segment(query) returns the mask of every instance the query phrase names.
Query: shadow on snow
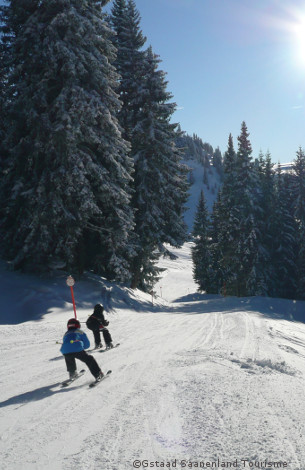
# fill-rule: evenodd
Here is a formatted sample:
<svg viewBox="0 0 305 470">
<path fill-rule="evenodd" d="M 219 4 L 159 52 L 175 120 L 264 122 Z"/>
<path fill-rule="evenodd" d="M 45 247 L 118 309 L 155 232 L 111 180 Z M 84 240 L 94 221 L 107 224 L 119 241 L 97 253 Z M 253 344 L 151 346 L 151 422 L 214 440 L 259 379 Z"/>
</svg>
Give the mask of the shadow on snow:
<svg viewBox="0 0 305 470">
<path fill-rule="evenodd" d="M 153 306 L 151 296 L 142 292 L 133 290 L 110 282 L 92 273 L 86 273 L 75 283 L 74 292 L 77 309 L 92 309 L 96 303 L 102 303 L 108 312 L 115 309 L 128 310 L 144 313 L 161 312 L 175 314 L 185 313 L 192 314 L 202 314 L 214 312 L 220 312 L 227 313 L 237 311 L 252 311 L 269 317 L 296 321 L 305 322 L 305 301 L 299 301 L 266 297 L 252 297 L 242 298 L 203 294 L 195 292 L 179 298 L 170 304 L 160 297 L 155 297 Z M 4 263 L 0 261 L 0 283 L 1 287 L 0 304 L 0 324 L 17 324 L 28 321 L 41 320 L 43 316 L 55 309 L 69 310 L 73 314 L 70 288 L 66 284 L 67 274 L 61 271 L 56 272 L 52 275 L 39 277 L 8 271 Z"/>
<path fill-rule="evenodd" d="M 218 295 L 194 293 L 182 297 L 175 300 L 171 309 L 173 313 L 180 313 L 201 314 L 215 312 L 231 313 L 235 311 L 248 311 L 257 313 L 271 318 L 286 319 L 284 320 L 305 322 L 305 301 L 256 296 L 254 297 L 225 297 Z"/>
<path fill-rule="evenodd" d="M 8 324 L 12 325 L 30 321 L 40 320 L 54 309 L 65 309 L 70 310 L 73 317 L 73 308 L 70 288 L 66 284 L 67 274 L 61 271 L 57 271 L 52 274 L 39 277 L 34 275 L 26 274 L 10 271 L 6 268 L 6 264 L 0 260 L 0 283 L 1 287 L 0 304 L 0 325 Z M 108 286 L 110 283 L 97 276 L 87 273 L 82 276 L 80 281 L 77 280 L 74 290 L 75 299 L 77 308 L 85 308 L 92 309 L 96 303 L 103 303 L 106 310 L 110 308 L 110 291 Z"/>
<path fill-rule="evenodd" d="M 9 406 L 18 405 L 23 406 L 30 402 L 39 401 L 58 393 L 65 393 L 73 389 L 82 387 L 84 385 L 72 386 L 65 388 L 58 388 L 54 390 L 52 389 L 61 385 L 61 382 L 60 382 L 46 386 L 27 392 L 17 395 L 0 402 L 0 409 Z"/>
</svg>

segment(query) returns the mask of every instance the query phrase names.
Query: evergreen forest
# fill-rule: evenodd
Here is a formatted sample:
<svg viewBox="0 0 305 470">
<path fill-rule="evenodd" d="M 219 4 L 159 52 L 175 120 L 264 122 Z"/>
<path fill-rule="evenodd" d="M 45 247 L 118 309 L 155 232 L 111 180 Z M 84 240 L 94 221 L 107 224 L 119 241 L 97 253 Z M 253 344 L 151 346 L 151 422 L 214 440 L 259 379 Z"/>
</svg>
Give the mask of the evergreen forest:
<svg viewBox="0 0 305 470">
<path fill-rule="evenodd" d="M 236 151 L 230 134 L 225 156 L 195 135 L 191 137 L 182 132 L 179 123 L 171 122 L 176 109 L 160 59 L 149 46 L 141 26 L 141 18 L 134 0 L 74 0 L 6 0 L 0 9 L 0 255 L 12 269 L 36 273 L 47 272 L 57 267 L 78 275 L 90 270 L 108 279 L 148 291 L 152 289 L 159 275 L 157 261 L 161 253 L 167 253 L 166 245 L 180 247 L 189 237 L 184 215 L 191 176 L 185 161 L 196 156 L 206 170 L 212 163 L 223 180 L 211 214 L 207 211 L 204 191 L 200 194 L 192 237 L 193 276 L 201 292 L 241 296 L 261 295 L 305 299 L 305 155 L 302 147 L 297 151 L 291 172 L 284 173 L 272 163 L 270 153 L 254 159 L 246 123 L 242 123 Z"/>
<path fill-rule="evenodd" d="M 203 192 L 198 203 L 193 232 L 194 240 L 192 255 L 194 265 L 193 274 L 200 291 L 238 296 L 252 296 L 256 295 L 297 299 L 305 299 L 305 261 L 304 257 L 305 247 L 305 153 L 300 147 L 290 171 L 283 173 L 279 165 L 273 166 L 269 152 L 265 156 L 261 153 L 257 159 L 253 159 L 249 132 L 244 121 L 238 139 L 238 147 L 235 152 L 232 135 L 229 136 L 228 145 L 223 161 L 223 183 L 213 207 L 212 214 L 208 214 Z"/>
</svg>

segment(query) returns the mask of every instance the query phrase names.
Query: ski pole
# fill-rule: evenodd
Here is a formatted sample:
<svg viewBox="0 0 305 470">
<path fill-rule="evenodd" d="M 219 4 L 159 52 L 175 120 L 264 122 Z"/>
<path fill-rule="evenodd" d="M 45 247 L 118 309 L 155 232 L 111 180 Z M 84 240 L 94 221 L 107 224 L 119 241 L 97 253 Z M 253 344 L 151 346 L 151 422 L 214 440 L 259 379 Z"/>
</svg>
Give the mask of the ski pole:
<svg viewBox="0 0 305 470">
<path fill-rule="evenodd" d="M 75 281 L 71 275 L 67 277 L 66 284 L 70 287 L 71 291 L 72 300 L 74 311 L 75 318 L 77 319 L 76 310 L 75 301 L 74 296 L 73 287 L 75 283 Z"/>
</svg>

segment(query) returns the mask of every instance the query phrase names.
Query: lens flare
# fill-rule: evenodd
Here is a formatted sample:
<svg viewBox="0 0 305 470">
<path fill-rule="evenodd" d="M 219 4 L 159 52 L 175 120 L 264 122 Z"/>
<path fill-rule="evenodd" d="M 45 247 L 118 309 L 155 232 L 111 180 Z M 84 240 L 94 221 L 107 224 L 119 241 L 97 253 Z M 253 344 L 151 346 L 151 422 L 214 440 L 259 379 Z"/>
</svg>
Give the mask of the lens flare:
<svg viewBox="0 0 305 470">
<path fill-rule="evenodd" d="M 295 53 L 297 64 L 305 68 L 305 16 L 299 20 L 295 25 L 294 29 L 295 45 Z"/>
<path fill-rule="evenodd" d="M 266 7 L 261 10 L 259 20 L 263 31 L 267 32 L 269 39 L 275 43 L 278 43 L 281 47 L 277 50 L 282 52 L 282 58 L 286 65 L 299 68 L 305 68 L 305 1 L 302 8 L 296 5 L 295 1 L 283 3 L 275 0 L 270 0 L 268 8 Z"/>
</svg>

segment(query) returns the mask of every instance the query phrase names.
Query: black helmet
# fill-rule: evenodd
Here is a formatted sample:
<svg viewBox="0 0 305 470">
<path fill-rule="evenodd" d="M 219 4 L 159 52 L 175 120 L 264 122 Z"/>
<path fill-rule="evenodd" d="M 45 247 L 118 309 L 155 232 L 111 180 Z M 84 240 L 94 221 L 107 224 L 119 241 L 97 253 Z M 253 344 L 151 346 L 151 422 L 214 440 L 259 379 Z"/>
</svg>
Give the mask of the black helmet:
<svg viewBox="0 0 305 470">
<path fill-rule="evenodd" d="M 80 323 L 76 318 L 72 318 L 68 320 L 67 326 L 68 330 L 71 329 L 75 329 L 80 328 Z"/>
<path fill-rule="evenodd" d="M 103 304 L 96 304 L 94 308 L 94 313 L 103 313 L 104 309 L 102 305 Z"/>
</svg>

